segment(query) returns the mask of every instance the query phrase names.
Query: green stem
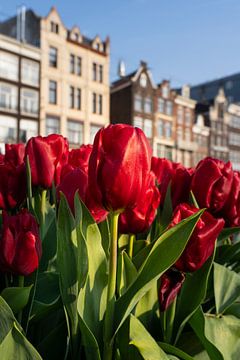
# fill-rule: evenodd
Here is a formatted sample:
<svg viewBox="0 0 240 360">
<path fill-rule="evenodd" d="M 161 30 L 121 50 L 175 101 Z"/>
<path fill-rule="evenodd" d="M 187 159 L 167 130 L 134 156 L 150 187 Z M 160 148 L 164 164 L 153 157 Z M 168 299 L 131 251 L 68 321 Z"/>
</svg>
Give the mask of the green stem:
<svg viewBox="0 0 240 360">
<path fill-rule="evenodd" d="M 175 314 L 176 310 L 177 296 L 176 296 L 172 303 L 169 307 L 167 311 L 166 310 L 167 316 L 166 338 L 166 342 L 168 343 L 171 343 L 172 337 L 172 335 L 174 323 Z"/>
<path fill-rule="evenodd" d="M 107 302 L 104 327 L 104 335 L 105 339 L 104 346 L 104 360 L 111 360 L 113 351 L 112 346 L 111 339 L 113 331 L 113 321 L 114 315 L 115 297 L 116 285 L 117 263 L 117 252 L 118 230 L 118 222 L 119 212 L 111 212 L 111 240 L 110 245 L 109 268 L 108 281 Z"/>
<path fill-rule="evenodd" d="M 24 276 L 20 275 L 19 274 L 18 281 L 18 286 L 20 287 L 24 287 Z M 18 314 L 18 321 L 21 325 L 22 317 L 22 310 L 20 310 Z"/>
<path fill-rule="evenodd" d="M 5 283 L 6 287 L 10 287 L 9 286 L 8 274 L 5 273 L 4 278 L 5 276 Z"/>
<path fill-rule="evenodd" d="M 27 181 L 27 207 L 29 211 L 32 205 L 32 192 L 31 175 L 31 171 L 29 159 L 29 156 L 27 155 L 26 161 L 26 165 Z"/>
<path fill-rule="evenodd" d="M 45 189 L 43 189 L 41 193 L 41 210 L 40 208 L 41 214 L 41 235 L 43 234 L 43 230 L 45 223 L 45 216 L 46 202 L 47 190 Z M 43 241 L 43 238 L 42 239 Z"/>
<path fill-rule="evenodd" d="M 131 259 L 132 259 L 133 255 L 133 247 L 136 236 L 135 238 L 135 234 L 130 234 L 129 237 L 128 250 L 128 254 Z"/>
</svg>

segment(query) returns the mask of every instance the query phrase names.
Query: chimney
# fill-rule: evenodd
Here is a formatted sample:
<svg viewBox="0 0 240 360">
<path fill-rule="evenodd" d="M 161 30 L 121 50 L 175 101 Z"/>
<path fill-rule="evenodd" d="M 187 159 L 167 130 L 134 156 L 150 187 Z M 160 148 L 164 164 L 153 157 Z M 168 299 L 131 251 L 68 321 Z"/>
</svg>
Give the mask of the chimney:
<svg viewBox="0 0 240 360">
<path fill-rule="evenodd" d="M 26 8 L 24 5 L 17 8 L 17 40 L 21 42 L 25 42 L 25 37 L 26 19 Z"/>
<path fill-rule="evenodd" d="M 119 60 L 118 70 L 118 74 L 120 78 L 122 78 L 126 76 L 126 69 L 125 64 L 122 59 L 120 62 Z"/>
</svg>

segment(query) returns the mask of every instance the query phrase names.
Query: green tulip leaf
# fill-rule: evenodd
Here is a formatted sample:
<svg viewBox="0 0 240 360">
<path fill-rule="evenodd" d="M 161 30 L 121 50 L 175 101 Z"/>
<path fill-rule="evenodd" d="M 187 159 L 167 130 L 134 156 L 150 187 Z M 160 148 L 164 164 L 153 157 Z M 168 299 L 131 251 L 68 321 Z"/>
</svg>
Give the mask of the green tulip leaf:
<svg viewBox="0 0 240 360">
<path fill-rule="evenodd" d="M 183 284 L 182 288 L 178 297 L 175 319 L 174 324 L 174 328 L 175 344 L 176 344 L 183 329 L 186 323 L 196 310 L 203 301 L 206 295 L 207 288 L 209 275 L 211 270 L 214 254 L 205 262 L 205 263 L 201 268 L 196 271 L 192 273 L 186 274 L 186 278 Z"/>
<path fill-rule="evenodd" d="M 194 315 L 190 322 L 191 325 L 203 344 L 209 355 L 212 360 L 238 360 L 240 352 L 240 320 L 234 316 L 230 315 L 216 316 L 212 314 L 205 314 L 205 316 L 200 308 Z"/>
<path fill-rule="evenodd" d="M 221 265 L 214 263 L 214 290 L 216 309 L 217 314 L 223 313 L 229 306 L 233 304 L 235 300 L 239 297 L 240 291 L 240 275 L 236 273 Z"/>
<path fill-rule="evenodd" d="M 78 252 L 78 258 L 77 262 L 79 288 L 83 287 L 85 282 L 88 270 L 88 263 L 87 248 L 85 236 L 87 236 L 83 234 L 83 214 L 81 201 L 77 191 L 74 198 L 75 214 L 75 220 L 77 236 Z"/>
<path fill-rule="evenodd" d="M 135 316 L 131 315 L 130 316 L 130 340 L 131 338 L 130 345 L 131 345 L 135 346 L 138 350 L 143 358 L 143 359 L 148 360 L 168 360 L 168 357 L 149 333 L 142 324 Z"/>
<path fill-rule="evenodd" d="M 238 264 L 240 261 L 240 242 L 238 242 L 234 244 L 228 244 L 222 245 L 217 248 L 217 252 L 216 254 L 215 261 L 223 265 L 226 264 L 233 266 L 236 262 Z"/>
<path fill-rule="evenodd" d="M 2 291 L 1 295 L 11 308 L 14 314 L 16 314 L 25 308 L 25 307 L 28 303 L 30 295 L 31 290 L 33 285 L 32 285 L 28 287 L 14 287 L 6 288 Z"/>
<path fill-rule="evenodd" d="M 178 224 L 161 235 L 159 239 L 154 244 L 148 256 L 139 271 L 137 277 L 124 294 L 116 302 L 115 324 L 115 333 L 131 312 L 140 299 L 142 298 L 151 287 L 154 282 L 168 269 L 173 265 L 180 256 L 184 249 L 203 211 L 202 209 L 200 211 L 189 217 L 183 220 Z"/>
<path fill-rule="evenodd" d="M 159 325 L 158 324 L 159 309 L 158 296 L 157 281 L 154 281 L 150 289 L 139 301 L 136 306 L 135 311 L 135 315 L 142 323 L 148 330 L 150 330 L 154 331 L 154 328 Z"/>
<path fill-rule="evenodd" d="M 107 260 L 109 257 L 109 252 L 110 236 L 111 236 L 109 223 L 109 219 L 107 218 L 106 220 L 99 223 L 98 225 L 101 235 L 103 249 L 104 249 L 106 256 Z"/>
<path fill-rule="evenodd" d="M 164 230 L 165 231 L 172 219 L 173 213 L 172 203 L 171 194 L 171 182 L 170 180 L 167 190 L 166 195 L 164 200 L 163 209 L 160 214 L 160 230 L 161 234 Z"/>
<path fill-rule="evenodd" d="M 154 244 L 153 242 L 148 244 L 139 251 L 133 258 L 133 262 L 137 270 L 139 270 L 143 264 L 145 260 L 149 254 Z"/>
<path fill-rule="evenodd" d="M 0 358 L 3 359 L 33 360 L 41 360 L 41 357 L 36 350 L 31 344 L 24 336 L 22 333 L 22 329 L 15 318 L 11 309 L 2 297 L 0 297 Z"/>
<path fill-rule="evenodd" d="M 77 333 L 78 325 L 77 302 L 79 289 L 78 284 L 77 253 L 78 255 L 77 242 L 77 238 L 74 219 L 65 197 L 62 193 L 61 195 L 58 218 L 57 235 L 57 261 L 59 273 L 60 290 L 63 304 L 67 311 L 71 331 L 72 335 Z"/>
<path fill-rule="evenodd" d="M 129 286 L 135 279 L 137 275 L 137 271 L 134 265 L 129 257 L 125 251 L 122 251 L 119 256 L 117 270 L 118 268 L 117 280 L 117 284 L 118 292 L 120 296 L 124 293 Z"/>
<path fill-rule="evenodd" d="M 227 315 L 232 315 L 240 319 L 240 303 L 239 301 L 235 303 L 234 303 L 225 310 L 224 314 Z"/>
<path fill-rule="evenodd" d="M 168 355 L 170 354 L 174 356 L 178 356 L 179 359 L 184 360 L 194 360 L 193 357 L 192 357 L 176 347 L 171 345 L 167 343 L 160 342 L 158 343 L 162 350 L 164 350 Z"/>
<path fill-rule="evenodd" d="M 85 239 L 88 262 L 88 270 L 85 282 L 79 293 L 77 309 L 81 319 L 80 325 L 84 339 L 84 343 L 86 347 L 86 355 L 88 359 L 94 359 L 94 357 L 89 349 L 94 345 L 95 352 L 97 344 L 101 347 L 103 346 L 103 319 L 105 314 L 106 308 L 107 284 L 108 279 L 107 272 L 107 264 L 106 255 L 102 245 L 101 234 L 97 225 L 86 207 L 81 203 L 82 211 L 82 233 Z"/>
<path fill-rule="evenodd" d="M 221 232 L 218 238 L 218 241 L 221 242 L 227 239 L 231 236 L 240 232 L 240 227 L 233 227 L 229 228 L 224 228 Z"/>
<path fill-rule="evenodd" d="M 211 360 L 225 360 L 216 345 L 208 338 L 206 334 L 205 321 L 205 317 L 201 307 L 199 307 L 194 313 L 192 317 L 190 318 L 189 322 L 195 333 L 198 337 L 202 344 L 206 350 Z"/>
</svg>

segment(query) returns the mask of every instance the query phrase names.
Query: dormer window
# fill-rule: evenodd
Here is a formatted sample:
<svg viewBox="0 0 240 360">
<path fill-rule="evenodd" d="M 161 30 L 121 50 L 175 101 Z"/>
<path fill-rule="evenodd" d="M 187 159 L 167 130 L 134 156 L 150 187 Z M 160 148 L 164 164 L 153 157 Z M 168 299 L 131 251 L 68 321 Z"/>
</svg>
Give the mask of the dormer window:
<svg viewBox="0 0 240 360">
<path fill-rule="evenodd" d="M 74 33 L 74 39 L 77 41 L 79 41 L 79 34 L 78 33 Z"/>
<path fill-rule="evenodd" d="M 59 32 L 59 25 L 56 23 L 52 21 L 51 22 L 51 26 L 50 24 L 51 28 L 51 32 L 55 33 L 56 34 L 60 33 Z"/>
<path fill-rule="evenodd" d="M 166 85 L 165 84 L 162 88 L 162 95 L 164 98 L 168 98 L 169 94 L 169 87 Z"/>
<path fill-rule="evenodd" d="M 147 84 L 147 77 L 145 73 L 142 73 L 140 79 L 140 83 L 141 87 L 146 88 Z"/>
</svg>

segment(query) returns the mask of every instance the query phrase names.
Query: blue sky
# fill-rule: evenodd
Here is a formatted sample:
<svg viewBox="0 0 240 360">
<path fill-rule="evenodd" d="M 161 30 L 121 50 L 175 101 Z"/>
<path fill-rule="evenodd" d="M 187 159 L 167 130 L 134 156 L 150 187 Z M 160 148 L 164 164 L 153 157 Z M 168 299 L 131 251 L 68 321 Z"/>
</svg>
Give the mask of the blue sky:
<svg viewBox="0 0 240 360">
<path fill-rule="evenodd" d="M 194 84 L 240 71 L 240 0 L 87 0 L 57 0 L 53 2 L 45 0 L 25 0 L 24 5 L 32 8 L 40 15 L 46 15 L 52 4 L 56 6 L 66 26 L 70 28 L 76 23 L 85 35 L 93 37 L 98 33 L 102 38 L 109 34 L 111 41 L 111 68 L 110 75 L 112 80 L 116 78 L 117 65 L 120 58 L 125 61 L 127 72 L 133 71 L 138 65 L 140 60 L 146 60 L 152 72 L 155 82 L 159 82 L 163 79 L 169 79 L 174 86 L 180 86 L 185 83 Z M 15 13 L 17 6 L 22 5 L 21 1 L 16 0 L 2 1 L 0 5 L 0 21 Z"/>
</svg>

